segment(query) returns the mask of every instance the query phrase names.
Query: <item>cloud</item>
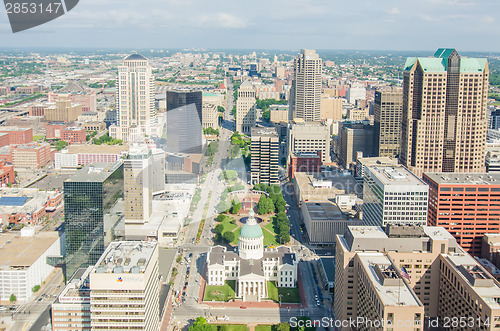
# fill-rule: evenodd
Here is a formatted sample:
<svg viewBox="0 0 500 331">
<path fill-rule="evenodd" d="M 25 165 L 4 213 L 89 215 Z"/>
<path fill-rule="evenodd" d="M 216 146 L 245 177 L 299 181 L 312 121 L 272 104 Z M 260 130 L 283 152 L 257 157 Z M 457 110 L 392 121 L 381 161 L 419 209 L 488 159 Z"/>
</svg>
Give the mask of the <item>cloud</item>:
<svg viewBox="0 0 500 331">
<path fill-rule="evenodd" d="M 400 14 L 400 10 L 396 7 L 393 7 L 392 9 L 388 11 L 388 14 L 393 15 L 398 15 Z"/>
<path fill-rule="evenodd" d="M 247 20 L 241 18 L 231 14 L 227 13 L 219 13 L 215 14 L 201 15 L 197 17 L 196 22 L 199 27 L 216 28 L 222 28 L 239 29 L 247 27 L 249 25 Z"/>
</svg>

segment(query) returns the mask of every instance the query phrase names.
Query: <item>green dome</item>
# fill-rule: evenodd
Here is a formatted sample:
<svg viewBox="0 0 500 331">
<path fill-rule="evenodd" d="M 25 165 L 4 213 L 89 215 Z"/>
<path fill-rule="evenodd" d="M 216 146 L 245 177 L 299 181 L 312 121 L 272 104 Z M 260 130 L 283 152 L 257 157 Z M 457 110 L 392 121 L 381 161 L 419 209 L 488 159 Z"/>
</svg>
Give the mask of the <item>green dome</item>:
<svg viewBox="0 0 500 331">
<path fill-rule="evenodd" d="M 240 238 L 258 238 L 263 236 L 263 232 L 261 227 L 257 224 L 256 223 L 252 224 L 246 224 L 242 226 L 240 233 Z"/>
</svg>

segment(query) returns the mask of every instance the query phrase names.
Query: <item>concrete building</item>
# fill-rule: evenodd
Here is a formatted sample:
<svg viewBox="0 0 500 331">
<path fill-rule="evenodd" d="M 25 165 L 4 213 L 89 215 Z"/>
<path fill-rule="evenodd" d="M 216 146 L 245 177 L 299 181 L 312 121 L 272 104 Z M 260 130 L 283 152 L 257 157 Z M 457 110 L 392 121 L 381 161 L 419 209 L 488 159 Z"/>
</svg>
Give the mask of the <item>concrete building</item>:
<svg viewBox="0 0 500 331">
<path fill-rule="evenodd" d="M 119 220 L 123 217 L 123 208 L 119 204 L 123 196 L 123 166 L 121 161 L 114 163 L 95 163 L 85 166 L 70 177 L 63 183 L 64 191 L 65 233 L 66 254 L 65 258 L 66 272 L 66 277 L 70 278 L 79 268 L 85 268 L 96 263 L 106 247 L 114 238 L 114 229 Z"/>
<path fill-rule="evenodd" d="M 346 94 L 346 98 L 347 100 L 350 104 L 355 105 L 358 100 L 366 100 L 366 88 L 362 86 L 354 85 L 353 85 L 347 90 Z"/>
<path fill-rule="evenodd" d="M 51 319 L 53 331 L 61 331 L 82 330 L 91 331 L 90 291 L 90 286 L 89 275 L 93 268 L 93 266 L 90 267 L 79 269 L 70 280 L 55 302 L 51 306 L 52 319 Z"/>
<path fill-rule="evenodd" d="M 400 161 L 419 177 L 424 172 L 485 172 L 486 117 L 489 71 L 487 60 L 483 58 L 463 58 L 453 49 L 438 49 L 433 58 L 408 58 L 404 67 L 403 96 L 402 134 Z"/>
<path fill-rule="evenodd" d="M 323 164 L 331 161 L 330 155 L 331 137 L 329 128 L 324 122 L 307 122 L 295 121 L 290 124 L 287 137 L 288 149 L 288 155 L 295 153 L 315 153 L 320 151 Z"/>
<path fill-rule="evenodd" d="M 398 159 L 390 157 L 365 157 L 357 159 L 356 170 L 356 178 L 364 178 L 366 172 L 366 168 L 371 166 L 375 166 L 390 167 L 398 165 Z"/>
<path fill-rule="evenodd" d="M 307 232 L 310 244 L 329 245 L 334 244 L 336 235 L 340 235 L 346 232 L 348 226 L 357 226 L 362 225 L 362 221 L 358 218 L 353 217 L 343 213 L 337 204 L 328 200 L 315 200 L 308 199 L 308 202 L 302 201 L 301 206 L 301 214 Z"/>
<path fill-rule="evenodd" d="M 294 61 L 294 80 L 292 86 L 290 101 L 290 120 L 301 119 L 305 121 L 319 121 L 321 118 L 321 105 L 322 71 L 322 61 L 318 54 L 313 50 L 304 49 Z"/>
<path fill-rule="evenodd" d="M 0 297 L 3 302 L 7 302 L 13 293 L 16 297 L 18 302 L 25 302 L 33 295 L 32 288 L 37 285 L 41 285 L 55 268 L 47 263 L 47 258 L 52 257 L 59 257 L 63 255 L 64 251 L 61 244 L 58 232 L 43 232 L 35 234 L 34 228 L 24 228 L 20 233 L 5 233 L 0 236 Z"/>
<path fill-rule="evenodd" d="M 385 167 L 374 166 L 367 167 L 364 179 L 363 190 L 363 221 L 364 225 L 384 226 L 388 224 L 419 225 L 427 225 L 427 214 L 429 186 L 419 178 L 402 166 Z"/>
<path fill-rule="evenodd" d="M 224 285 L 227 280 L 236 280 L 236 297 L 246 301 L 258 301 L 268 297 L 267 281 L 274 281 L 277 287 L 297 287 L 298 262 L 296 254 L 288 247 L 282 246 L 275 248 L 264 249 L 263 240 L 263 231 L 255 219 L 253 209 L 250 209 L 248 221 L 242 226 L 240 233 L 237 253 L 233 251 L 227 251 L 227 247 L 219 246 L 212 247 L 207 256 L 207 285 Z"/>
<path fill-rule="evenodd" d="M 251 133 L 251 128 L 256 125 L 256 92 L 254 87 L 252 83 L 248 80 L 247 80 L 241 84 L 238 90 L 238 97 L 236 101 L 236 131 L 248 135 Z"/>
<path fill-rule="evenodd" d="M 264 183 L 270 185 L 279 183 L 279 176 L 278 172 L 279 160 L 279 139 L 275 128 L 260 128 L 254 127 L 251 131 L 251 183 L 254 184 Z"/>
<path fill-rule="evenodd" d="M 486 259 L 491 262 L 498 267 L 500 264 L 500 233 L 487 233 L 482 237 L 481 246 L 481 257 Z"/>
<path fill-rule="evenodd" d="M 338 121 L 342 120 L 342 109 L 343 103 L 341 98 L 333 97 L 326 95 L 322 95 L 321 100 L 321 106 L 320 111 L 321 115 L 321 119 L 330 119 L 334 121 Z"/>
<path fill-rule="evenodd" d="M 0 126 L 0 133 L 8 135 L 8 145 L 21 144 L 27 144 L 33 142 L 33 128 L 24 128 L 13 126 Z"/>
<path fill-rule="evenodd" d="M 129 147 L 128 144 L 118 145 L 108 145 L 104 144 L 102 145 L 71 145 L 64 149 L 54 154 L 54 165 L 55 169 L 74 169 L 92 163 L 113 163 L 124 157 L 128 154 Z"/>
<path fill-rule="evenodd" d="M 403 93 L 401 88 L 392 88 L 390 89 L 382 89 L 375 92 L 374 113 L 374 155 L 384 157 L 394 157 L 399 155 L 400 144 L 401 140 L 401 125 L 402 107 Z"/>
<path fill-rule="evenodd" d="M 202 99 L 202 103 L 205 104 L 212 104 L 216 106 L 216 108 L 220 106 L 225 108 L 225 104 L 224 103 L 225 97 L 223 94 L 207 92 L 203 92 Z"/>
<path fill-rule="evenodd" d="M 90 288 L 91 322 L 92 330 L 104 329 L 115 330 L 134 329 L 148 331 L 157 331 L 160 327 L 159 293 L 160 287 L 158 265 L 158 245 L 153 242 L 129 242 L 122 241 L 111 243 L 99 259 L 90 275 Z"/>
<path fill-rule="evenodd" d="M 481 256 L 482 238 L 485 233 L 492 234 L 500 233 L 500 214 L 497 209 L 500 209 L 500 187 L 500 174 L 456 173 L 452 174 L 444 173 L 424 173 L 423 180 L 429 185 L 429 199 L 428 224 L 434 226 L 442 226 L 454 236 L 460 246 L 470 254 L 474 256 Z"/>
<path fill-rule="evenodd" d="M 321 157 L 321 152 L 319 151 L 315 153 L 295 153 L 290 155 L 290 159 L 288 163 L 288 177 L 293 180 L 295 173 L 299 172 L 309 174 L 320 173 L 322 164 Z"/>
<path fill-rule="evenodd" d="M 357 161 L 357 155 L 360 151 L 364 157 L 374 156 L 373 147 L 373 143 L 374 129 L 372 125 L 371 126 L 367 120 L 363 122 L 343 122 L 339 130 L 338 139 L 338 146 L 337 155 L 342 165 L 347 169 L 353 166 Z"/>
<path fill-rule="evenodd" d="M 47 96 L 49 103 L 53 103 L 57 101 L 59 97 L 63 96 L 69 98 L 73 104 L 81 104 L 83 112 L 97 112 L 97 92 L 85 93 L 81 93 L 73 92 L 69 94 L 60 94 L 49 92 Z"/>
<path fill-rule="evenodd" d="M 368 120 L 369 116 L 369 109 L 367 108 L 351 108 L 347 110 L 347 120 L 352 121 L 361 121 Z"/>
<path fill-rule="evenodd" d="M 209 103 L 203 103 L 202 110 L 202 125 L 203 129 L 210 128 L 217 129 L 219 126 L 219 117 L 217 107 L 216 105 Z"/>
<path fill-rule="evenodd" d="M 273 123 L 288 122 L 289 120 L 289 106 L 285 105 L 271 105 L 270 108 L 270 121 Z"/>
<path fill-rule="evenodd" d="M 152 72 L 152 68 L 146 58 L 138 54 L 133 54 L 124 58 L 121 66 L 118 67 L 118 76 L 116 97 L 117 121 L 117 125 L 111 125 L 109 131 L 111 137 L 122 140 L 126 142 L 139 140 L 148 135 L 152 135 L 152 129 L 154 113 L 154 78 Z"/>
<path fill-rule="evenodd" d="M 480 320 L 481 328 L 475 323 L 473 327 L 453 328 L 459 330 L 494 330 L 496 323 L 485 324 L 485 321 L 496 321 L 500 315 L 500 307 L 497 303 L 500 298 L 500 286 L 481 264 L 465 252 L 444 228 L 427 226 L 419 227 L 389 226 L 385 228 L 371 226 L 350 227 L 343 236 L 337 235 L 334 310 L 336 318 L 340 320 L 355 320 L 359 317 L 375 320 L 382 319 L 393 322 L 385 330 L 391 327 L 395 330 L 423 330 L 424 318 L 440 318 L 440 325 L 446 320 L 458 316 L 468 319 Z M 374 330 L 361 324 L 358 329 L 363 330 Z M 343 326 L 340 330 L 350 330 Z M 405 325 L 405 321 L 411 322 Z"/>
<path fill-rule="evenodd" d="M 45 110 L 47 107 L 47 105 L 43 104 L 36 104 L 38 105 L 33 105 L 29 107 L 29 116 L 45 117 Z"/>
<path fill-rule="evenodd" d="M 71 100 L 67 97 L 60 96 L 57 100 L 54 105 L 48 106 L 45 110 L 45 119 L 49 122 L 63 122 L 68 123 L 76 121 L 78 117 L 82 112 L 82 106 L 79 104 L 73 104 Z"/>
</svg>

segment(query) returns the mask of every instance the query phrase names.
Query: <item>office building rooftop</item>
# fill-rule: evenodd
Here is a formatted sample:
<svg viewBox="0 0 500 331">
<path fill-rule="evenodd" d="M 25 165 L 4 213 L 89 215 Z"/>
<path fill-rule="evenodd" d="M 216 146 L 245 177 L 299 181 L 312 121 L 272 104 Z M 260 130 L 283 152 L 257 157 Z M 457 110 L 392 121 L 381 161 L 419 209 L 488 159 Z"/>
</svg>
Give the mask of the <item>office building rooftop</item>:
<svg viewBox="0 0 500 331">
<path fill-rule="evenodd" d="M 439 184 L 462 185 L 500 185 L 500 173 L 425 173 L 425 175 L 433 181 Z"/>
<path fill-rule="evenodd" d="M 123 241 L 119 242 L 113 242 L 112 241 L 97 263 L 94 272 L 97 273 L 113 273 L 117 274 L 130 273 L 135 274 L 144 273 L 151 259 L 157 245 L 155 242 Z"/>
<path fill-rule="evenodd" d="M 408 185 L 427 186 L 423 181 L 416 176 L 403 166 L 397 166 L 385 167 L 373 166 L 368 168 L 375 177 L 381 181 L 384 186 L 389 185 Z"/>
</svg>

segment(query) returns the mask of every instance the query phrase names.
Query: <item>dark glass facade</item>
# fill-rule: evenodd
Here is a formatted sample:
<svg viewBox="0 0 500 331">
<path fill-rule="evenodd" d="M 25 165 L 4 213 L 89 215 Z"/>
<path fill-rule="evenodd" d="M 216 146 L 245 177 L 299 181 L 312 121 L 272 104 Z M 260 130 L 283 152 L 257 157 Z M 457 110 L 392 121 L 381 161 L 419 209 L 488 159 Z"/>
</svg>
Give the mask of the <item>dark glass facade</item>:
<svg viewBox="0 0 500 331">
<path fill-rule="evenodd" d="M 120 161 L 114 164 L 88 165 L 64 182 L 65 235 L 65 241 L 66 255 L 65 259 L 66 273 L 66 278 L 69 279 L 77 269 L 87 267 L 96 263 L 104 251 L 108 243 L 113 240 L 113 229 L 120 217 L 112 211 L 118 199 L 123 199 L 123 166 Z"/>
</svg>

